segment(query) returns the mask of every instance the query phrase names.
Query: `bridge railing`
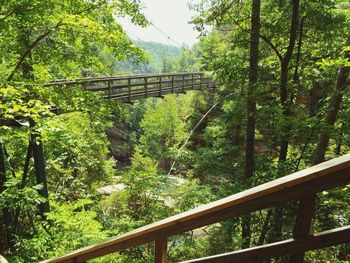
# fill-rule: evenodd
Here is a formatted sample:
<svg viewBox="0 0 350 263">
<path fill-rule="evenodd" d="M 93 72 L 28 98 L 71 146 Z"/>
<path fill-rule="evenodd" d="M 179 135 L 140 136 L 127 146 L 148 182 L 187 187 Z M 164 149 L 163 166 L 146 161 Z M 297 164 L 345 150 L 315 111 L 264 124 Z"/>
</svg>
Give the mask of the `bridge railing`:
<svg viewBox="0 0 350 263">
<path fill-rule="evenodd" d="M 127 76 L 107 77 L 102 77 L 78 79 L 72 81 L 60 80 L 48 83 L 47 86 L 63 85 L 67 87 L 78 87 L 89 91 L 101 93 L 104 98 L 113 100 L 117 100 L 125 102 L 130 102 L 134 99 L 153 97 L 161 97 L 166 94 L 173 93 L 183 93 L 189 90 L 193 90 L 207 88 L 212 88 L 216 87 L 216 83 L 212 81 L 201 72 L 190 72 L 188 73 L 174 73 L 148 74 Z"/>
<path fill-rule="evenodd" d="M 227 219 L 244 215 L 256 211 L 279 205 L 294 200 L 299 200 L 299 207 L 297 213 L 293 238 L 286 240 L 224 254 L 187 261 L 187 263 L 194 262 L 249 262 L 253 260 L 259 260 L 287 255 L 292 255 L 290 262 L 303 262 L 304 252 L 348 242 L 350 242 L 350 225 L 315 234 L 309 234 L 316 194 L 335 187 L 345 185 L 350 182 L 350 155 L 346 155 L 261 185 L 214 202 L 165 219 L 103 242 L 86 247 L 57 258 L 45 261 L 46 263 L 61 262 L 84 262 L 88 260 L 155 241 L 155 263 L 165 263 L 167 258 L 167 239 L 172 236 Z"/>
</svg>

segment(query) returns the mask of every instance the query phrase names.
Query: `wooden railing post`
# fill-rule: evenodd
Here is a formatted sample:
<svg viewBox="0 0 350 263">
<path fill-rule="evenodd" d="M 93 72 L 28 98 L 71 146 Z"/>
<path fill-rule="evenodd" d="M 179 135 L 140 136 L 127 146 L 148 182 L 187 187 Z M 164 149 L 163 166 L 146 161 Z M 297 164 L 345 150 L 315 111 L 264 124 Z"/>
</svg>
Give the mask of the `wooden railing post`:
<svg viewBox="0 0 350 263">
<path fill-rule="evenodd" d="M 182 92 L 185 93 L 185 75 L 182 75 Z"/>
<path fill-rule="evenodd" d="M 131 78 L 129 78 L 128 81 L 128 102 L 131 102 Z"/>
<path fill-rule="evenodd" d="M 161 238 L 163 239 L 159 239 L 155 240 L 155 263 L 166 263 L 167 261 L 167 238 Z"/>
<path fill-rule="evenodd" d="M 171 83 L 172 93 L 174 93 L 174 75 L 172 75 L 171 78 Z"/>
<path fill-rule="evenodd" d="M 111 81 L 106 82 L 108 83 L 108 87 L 109 97 L 110 101 L 112 99 L 111 94 L 112 96 L 111 85 Z"/>
<path fill-rule="evenodd" d="M 316 200 L 316 195 L 311 195 L 300 200 L 298 208 L 296 221 L 293 236 L 293 238 L 298 239 L 306 238 L 309 237 L 312 220 L 314 213 L 315 204 Z M 292 254 L 291 253 L 289 262 L 292 263 L 303 263 L 304 261 L 304 252 L 299 253 Z"/>
<path fill-rule="evenodd" d="M 145 94 L 145 98 L 148 98 L 148 80 L 146 76 L 144 79 L 144 86 Z"/>
<path fill-rule="evenodd" d="M 162 78 L 160 75 L 159 80 L 159 97 L 162 97 Z"/>
<path fill-rule="evenodd" d="M 191 80 L 192 85 L 192 89 L 195 89 L 194 84 L 194 74 L 192 74 L 192 82 Z"/>
<path fill-rule="evenodd" d="M 203 79 L 203 74 L 200 74 L 200 89 L 202 89 Z"/>
</svg>

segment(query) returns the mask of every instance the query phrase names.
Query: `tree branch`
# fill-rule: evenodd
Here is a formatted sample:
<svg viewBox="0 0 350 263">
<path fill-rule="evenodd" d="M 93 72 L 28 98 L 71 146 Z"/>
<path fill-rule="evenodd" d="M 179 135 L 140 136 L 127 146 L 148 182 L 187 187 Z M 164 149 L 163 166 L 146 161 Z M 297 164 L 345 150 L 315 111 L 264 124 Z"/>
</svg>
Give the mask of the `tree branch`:
<svg viewBox="0 0 350 263">
<path fill-rule="evenodd" d="M 18 61 L 15 67 L 12 71 L 7 79 L 8 82 L 11 81 L 15 74 L 18 69 L 19 69 L 26 58 L 37 45 L 44 39 L 53 32 L 53 29 L 50 29 L 43 34 L 38 37 L 27 49 L 22 55 Z M 60 23 L 56 25 L 56 29 L 58 27 Z"/>
<path fill-rule="evenodd" d="M 4 16 L 0 18 L 1 21 L 3 21 L 10 16 L 15 13 L 13 9 L 12 11 L 11 11 L 6 14 L 0 14 L 0 15 Z"/>
<path fill-rule="evenodd" d="M 35 40 L 27 49 L 22 55 L 18 61 L 15 67 L 10 74 L 7 79 L 7 81 L 11 81 L 13 78 L 16 72 L 21 66 L 26 58 L 37 45 L 39 45 L 42 40 L 43 40 L 62 25 L 63 21 L 62 20 L 56 24 L 53 28 L 48 30 L 43 34 L 36 38 Z M 101 1 L 100 3 L 95 5 L 91 5 L 88 7 L 72 15 L 80 15 L 91 10 L 100 6 L 105 2 Z M 5 0 L 3 0 L 4 3 Z"/>
<path fill-rule="evenodd" d="M 299 12 L 300 0 L 293 0 L 292 2 L 293 8 L 292 13 L 291 24 L 290 33 L 289 42 L 286 53 L 284 54 L 283 61 L 285 63 L 288 65 L 293 53 L 296 40 L 297 36 L 298 26 L 299 22 L 298 20 L 299 16 Z"/>
<path fill-rule="evenodd" d="M 107 2 L 102 1 L 98 3 L 94 5 L 95 4 L 90 4 L 90 6 L 86 8 L 81 10 L 82 11 L 79 11 L 73 15 L 79 15 L 84 13 L 93 9 L 101 6 Z"/>
<path fill-rule="evenodd" d="M 261 34 L 258 36 L 273 50 L 281 62 L 283 58 L 281 54 L 278 50 L 276 46 L 265 36 Z"/>
<path fill-rule="evenodd" d="M 259 37 L 271 48 L 279 59 L 281 62 L 283 58 L 283 57 L 281 53 L 280 53 L 275 45 L 265 36 L 260 33 L 259 32 Z M 251 30 L 250 30 L 246 28 L 242 28 L 244 27 L 240 26 L 238 22 L 234 20 L 232 20 L 235 25 L 240 29 L 245 32 L 251 34 Z"/>
</svg>

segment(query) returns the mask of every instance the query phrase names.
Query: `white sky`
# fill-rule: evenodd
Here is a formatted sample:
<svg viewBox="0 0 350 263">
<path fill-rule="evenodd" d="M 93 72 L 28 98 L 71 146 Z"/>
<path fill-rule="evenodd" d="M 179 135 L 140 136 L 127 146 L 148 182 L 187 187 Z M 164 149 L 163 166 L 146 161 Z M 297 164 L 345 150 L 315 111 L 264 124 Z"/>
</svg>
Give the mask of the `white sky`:
<svg viewBox="0 0 350 263">
<path fill-rule="evenodd" d="M 150 21 L 163 32 L 169 36 L 174 40 L 181 45 L 184 43 L 191 46 L 199 40 L 195 38 L 199 35 L 193 28 L 193 24 L 188 24 L 195 12 L 189 10 L 187 3 L 190 0 L 142 0 L 144 8 L 143 12 Z M 158 42 L 173 45 L 177 45 L 152 26 L 145 28 L 139 27 L 132 24 L 129 19 L 121 18 L 117 18 L 117 21 L 122 24 L 123 27 L 132 38 L 138 37 L 141 40 Z"/>
</svg>

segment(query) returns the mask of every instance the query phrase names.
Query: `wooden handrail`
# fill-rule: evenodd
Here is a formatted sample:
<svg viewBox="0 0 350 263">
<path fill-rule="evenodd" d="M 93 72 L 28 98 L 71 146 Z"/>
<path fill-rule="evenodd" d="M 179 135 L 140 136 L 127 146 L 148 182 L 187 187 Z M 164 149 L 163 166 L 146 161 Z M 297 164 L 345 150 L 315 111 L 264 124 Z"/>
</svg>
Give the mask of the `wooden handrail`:
<svg viewBox="0 0 350 263">
<path fill-rule="evenodd" d="M 344 185 L 350 182 L 350 154 L 317 165 L 309 168 L 241 192 L 211 203 L 145 226 L 103 242 L 79 249 L 63 256 L 45 261 L 46 263 L 61 262 L 85 262 L 86 260 L 102 256 L 122 250 L 158 240 L 166 240 L 168 237 L 220 221 L 277 205 L 292 200 L 297 200 L 337 186 Z"/>
<path fill-rule="evenodd" d="M 240 262 L 260 261 L 266 259 L 283 256 L 291 253 L 302 252 L 328 247 L 350 242 L 350 226 L 347 226 L 321 232 L 301 239 L 290 239 L 273 243 L 255 247 L 241 250 L 241 251 L 227 253 L 181 262 L 182 263 L 218 263 L 216 262 L 225 263 Z"/>
<path fill-rule="evenodd" d="M 55 86 L 59 86 L 67 88 L 82 88 L 87 91 L 93 92 L 97 92 L 105 98 L 105 99 L 114 100 L 130 103 L 132 99 L 136 99 L 152 97 L 162 97 L 167 94 L 172 93 L 184 93 L 189 90 L 202 89 L 203 87 L 208 88 L 213 88 L 217 86 L 217 84 L 204 76 L 204 73 L 198 72 L 187 72 L 183 73 L 170 73 L 148 74 L 144 74 L 125 76 L 102 77 L 84 78 L 72 80 L 55 80 L 44 85 L 48 87 Z"/>
<path fill-rule="evenodd" d="M 59 85 L 80 84 L 86 82 L 97 82 L 102 81 L 121 80 L 134 79 L 151 78 L 155 78 L 160 76 L 164 77 L 179 76 L 203 75 L 205 74 L 202 72 L 180 72 L 178 73 L 162 73 L 140 74 L 127 75 L 117 76 L 111 76 L 93 77 L 79 78 L 72 80 L 64 80 L 66 79 L 54 80 L 44 85 L 48 86 Z"/>
</svg>

